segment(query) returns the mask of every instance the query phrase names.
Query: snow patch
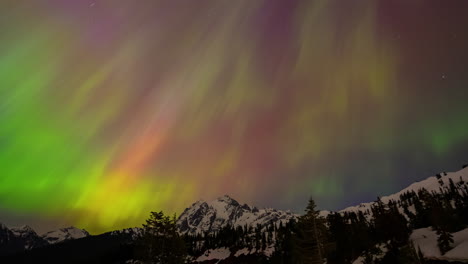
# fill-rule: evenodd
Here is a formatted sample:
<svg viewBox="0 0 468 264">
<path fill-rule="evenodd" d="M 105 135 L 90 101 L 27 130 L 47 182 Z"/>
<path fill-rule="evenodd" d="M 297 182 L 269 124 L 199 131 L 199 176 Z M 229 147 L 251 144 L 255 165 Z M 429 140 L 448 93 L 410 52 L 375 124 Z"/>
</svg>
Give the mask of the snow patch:
<svg viewBox="0 0 468 264">
<path fill-rule="evenodd" d="M 242 249 L 237 251 L 234 255 L 236 257 L 238 257 L 242 255 L 249 255 L 250 253 L 249 249 L 248 248 L 244 248 Z"/>
<path fill-rule="evenodd" d="M 230 250 L 227 248 L 218 248 L 216 249 L 212 249 L 208 250 L 201 256 L 196 259 L 196 262 L 201 262 L 209 260 L 223 260 L 229 257 L 231 254 Z"/>
<path fill-rule="evenodd" d="M 435 231 L 431 228 L 422 228 L 420 229 L 414 230 L 410 237 L 413 242 L 414 246 L 416 250 L 420 249 L 422 253 L 426 258 L 435 259 L 454 261 L 461 260 L 468 260 L 468 228 L 452 234 L 453 235 L 454 243 L 452 244 L 453 248 L 444 255 L 442 255 L 438 247 L 437 242 L 437 235 Z"/>
</svg>

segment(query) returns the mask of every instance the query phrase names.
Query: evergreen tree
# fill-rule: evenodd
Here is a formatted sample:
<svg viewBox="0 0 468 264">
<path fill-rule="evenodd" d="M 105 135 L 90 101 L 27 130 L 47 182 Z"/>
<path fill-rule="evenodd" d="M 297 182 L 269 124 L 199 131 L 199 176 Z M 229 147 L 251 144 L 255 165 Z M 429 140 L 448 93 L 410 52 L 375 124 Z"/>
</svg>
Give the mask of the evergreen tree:
<svg viewBox="0 0 468 264">
<path fill-rule="evenodd" d="M 143 225 L 144 229 L 144 233 L 139 245 L 141 256 L 146 263 L 169 264 L 178 264 L 185 263 L 187 254 L 185 247 L 185 241 L 181 238 L 177 232 L 176 223 L 176 217 L 165 216 L 161 210 L 160 212 L 151 212 L 149 219 L 146 220 L 146 224 Z"/>
<path fill-rule="evenodd" d="M 437 243 L 438 241 L 438 246 L 440 250 L 443 255 L 447 252 L 452 249 L 452 248 L 451 244 L 454 242 L 452 234 L 442 229 L 439 229 L 436 231 L 438 235 Z"/>
<path fill-rule="evenodd" d="M 311 198 L 305 210 L 306 214 L 300 217 L 298 223 L 297 246 L 296 248 L 298 256 L 298 263 L 305 263 L 309 264 L 318 263 L 323 263 L 323 243 L 325 236 L 327 230 L 323 219 L 319 217 L 319 212 L 316 208 L 315 201 Z"/>
<path fill-rule="evenodd" d="M 298 233 L 296 221 L 292 220 L 285 225 L 280 222 L 279 226 L 276 230 L 275 249 L 273 254 L 270 259 L 270 263 L 278 263 L 284 264 L 299 263 L 296 256 L 294 248 L 296 248 L 294 235 Z"/>
</svg>

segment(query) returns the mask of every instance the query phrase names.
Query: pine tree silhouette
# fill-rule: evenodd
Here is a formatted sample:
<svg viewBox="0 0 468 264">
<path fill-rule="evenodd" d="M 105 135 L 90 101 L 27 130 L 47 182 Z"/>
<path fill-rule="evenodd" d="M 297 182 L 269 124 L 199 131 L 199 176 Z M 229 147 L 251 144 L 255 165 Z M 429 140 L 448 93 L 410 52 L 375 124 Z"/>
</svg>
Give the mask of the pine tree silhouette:
<svg viewBox="0 0 468 264">
<path fill-rule="evenodd" d="M 161 210 L 160 212 L 151 212 L 149 219 L 146 220 L 146 224 L 143 225 L 144 229 L 144 234 L 139 244 L 141 258 L 147 263 L 156 263 L 179 264 L 185 263 L 186 257 L 187 255 L 185 245 L 185 241 L 181 238 L 177 232 L 176 221 L 176 216 L 170 217 L 165 215 Z"/>
<path fill-rule="evenodd" d="M 298 224 L 297 245 L 298 259 L 298 263 L 311 263 L 309 264 L 318 263 L 323 263 L 323 243 L 325 236 L 326 232 L 326 227 L 323 219 L 319 217 L 319 212 L 316 208 L 315 201 L 311 198 L 309 201 L 305 211 L 307 213 L 300 218 Z"/>
</svg>

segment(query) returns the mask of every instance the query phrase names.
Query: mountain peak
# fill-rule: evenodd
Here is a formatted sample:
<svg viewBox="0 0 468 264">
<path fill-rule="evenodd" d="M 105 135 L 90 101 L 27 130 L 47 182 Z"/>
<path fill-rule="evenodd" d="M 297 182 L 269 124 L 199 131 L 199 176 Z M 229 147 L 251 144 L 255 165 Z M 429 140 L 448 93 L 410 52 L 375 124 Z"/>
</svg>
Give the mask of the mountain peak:
<svg viewBox="0 0 468 264">
<path fill-rule="evenodd" d="M 223 202 L 228 204 L 239 205 L 239 203 L 234 199 L 228 195 L 224 195 L 220 197 L 215 200 L 214 202 Z"/>
<path fill-rule="evenodd" d="M 274 223 L 278 224 L 283 221 L 283 224 L 296 217 L 293 213 L 269 209 L 257 209 L 246 204 L 242 205 L 227 194 L 213 201 L 209 202 L 197 202 L 183 212 L 177 221 L 178 228 L 181 233 L 188 233 L 193 234 L 211 232 L 216 232 L 226 226 L 257 226 L 257 224 L 264 226 Z"/>
<path fill-rule="evenodd" d="M 13 228 L 11 229 L 14 230 L 26 232 L 26 231 L 29 232 L 35 232 L 31 227 L 27 225 L 24 225 L 19 227 Z"/>
<path fill-rule="evenodd" d="M 16 236 L 25 237 L 31 236 L 36 237 L 38 237 L 37 233 L 31 227 L 27 225 L 22 225 L 24 226 L 12 228 L 10 229 Z"/>
<path fill-rule="evenodd" d="M 43 235 L 42 234 L 42 238 L 46 240 L 49 244 L 53 244 L 62 242 L 68 240 L 77 239 L 89 236 L 90 234 L 85 230 L 76 228 L 76 227 L 71 226 L 71 227 L 62 228 L 57 230 L 48 232 Z"/>
</svg>

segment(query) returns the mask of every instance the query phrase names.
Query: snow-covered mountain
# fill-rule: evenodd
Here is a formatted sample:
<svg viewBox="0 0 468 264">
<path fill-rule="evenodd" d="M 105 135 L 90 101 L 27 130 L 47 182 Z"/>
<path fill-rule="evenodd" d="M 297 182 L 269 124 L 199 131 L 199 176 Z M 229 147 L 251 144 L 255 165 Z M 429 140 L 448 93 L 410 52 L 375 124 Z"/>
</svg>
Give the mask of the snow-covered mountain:
<svg viewBox="0 0 468 264">
<path fill-rule="evenodd" d="M 279 224 L 281 222 L 286 223 L 293 219 L 297 218 L 298 216 L 288 211 L 282 211 L 270 208 L 260 209 L 245 204 L 241 205 L 237 201 L 226 195 L 210 202 L 200 201 L 193 204 L 182 213 L 177 221 L 177 225 L 180 233 L 196 234 L 200 234 L 208 232 L 215 232 L 228 225 L 235 227 L 240 226 L 251 226 L 255 227 L 258 223 L 263 226 L 273 223 Z"/>
<path fill-rule="evenodd" d="M 42 238 L 30 227 L 26 225 L 18 228 L 12 228 L 10 229 L 15 236 L 20 239 L 24 242 L 24 248 L 26 249 L 30 249 L 40 247 L 47 245 L 48 245 L 47 241 L 46 241 Z"/>
<path fill-rule="evenodd" d="M 78 229 L 74 227 L 65 228 L 49 232 L 41 236 L 40 236 L 29 226 L 10 228 L 0 223 L 0 255 L 4 255 L 26 250 L 43 247 L 48 245 L 55 244 L 70 240 L 82 238 L 89 236 L 89 233 L 84 230 Z"/>
<path fill-rule="evenodd" d="M 201 201 L 194 203 L 191 207 L 186 209 L 179 219 L 178 224 L 182 233 L 191 233 L 189 234 L 208 232 L 214 232 L 227 225 L 240 226 L 247 224 L 252 225 L 282 221 L 281 219 L 288 220 L 299 216 L 293 214 L 271 209 L 263 209 L 259 210 L 246 205 L 241 205 L 230 197 L 225 196 L 211 202 L 207 202 Z M 468 188 L 468 167 L 464 166 L 462 170 L 450 173 L 441 173 L 418 182 L 414 183 L 398 192 L 390 195 L 379 198 L 385 205 L 392 201 L 404 203 L 401 196 L 412 192 L 417 193 L 423 189 L 430 193 L 440 193 L 448 191 L 453 186 L 460 191 L 465 188 Z M 259 254 L 267 256 L 271 255 L 270 249 L 275 250 L 268 245 L 267 250 L 260 252 L 254 250 L 250 251 L 245 249 L 234 251 L 222 247 L 209 249 L 196 259 L 195 262 L 212 263 L 216 263 L 213 261 L 228 261 L 225 263 L 230 263 L 237 260 L 240 255 L 249 256 L 255 254 Z M 434 258 L 430 252 L 440 252 L 431 248 L 422 252 L 425 257 L 437 259 L 450 260 L 458 260 L 467 258 L 466 251 L 468 229 L 453 234 L 455 239 L 454 248 L 445 255 L 439 258 Z M 371 218 L 372 214 L 371 207 L 377 202 L 370 202 L 346 208 L 339 213 L 352 212 L 363 212 L 366 217 Z M 411 238 L 416 248 L 422 244 L 416 240 L 417 236 L 413 234 Z M 427 244 L 437 244 L 437 239 L 432 238 L 429 242 L 423 241 Z M 332 212 L 326 211 L 321 211 L 320 216 L 325 217 Z M 404 214 L 403 206 L 399 204 L 398 206 L 400 213 Z M 378 246 L 382 247 L 382 258 L 386 249 L 384 244 Z M 414 205 L 410 205 L 407 209 L 414 213 Z M 355 263 L 361 263 L 362 258 L 358 258 Z M 430 236 L 423 235 L 422 238 L 425 239 Z M 418 230 L 414 230 L 415 234 L 419 234 Z M 272 211 L 276 214 L 269 215 Z"/>
<path fill-rule="evenodd" d="M 396 201 L 400 200 L 400 196 L 406 193 L 411 192 L 417 192 L 423 189 L 427 190 L 429 193 L 434 192 L 438 193 L 444 190 L 444 188 L 449 188 L 451 180 L 455 184 L 460 186 L 468 184 L 468 167 L 464 166 L 462 170 L 455 172 L 448 173 L 446 172 L 440 173 L 435 176 L 430 177 L 422 181 L 416 182 L 396 193 L 386 196 L 380 198 L 383 203 L 386 204 L 392 200 Z M 360 211 L 367 215 L 371 213 L 370 212 L 371 206 L 376 202 L 371 202 L 367 203 L 362 203 L 356 206 L 352 206 L 344 209 L 339 212 L 356 212 L 356 213 Z"/>
<path fill-rule="evenodd" d="M 43 235 L 42 236 L 43 239 L 49 243 L 47 244 L 54 244 L 59 243 L 70 240 L 82 238 L 89 236 L 89 234 L 86 230 L 75 228 L 77 227 L 70 227 L 66 228 L 63 228 L 53 231 L 48 232 Z"/>
</svg>

